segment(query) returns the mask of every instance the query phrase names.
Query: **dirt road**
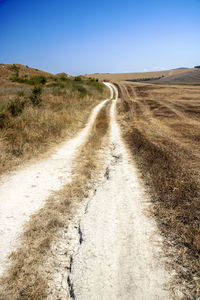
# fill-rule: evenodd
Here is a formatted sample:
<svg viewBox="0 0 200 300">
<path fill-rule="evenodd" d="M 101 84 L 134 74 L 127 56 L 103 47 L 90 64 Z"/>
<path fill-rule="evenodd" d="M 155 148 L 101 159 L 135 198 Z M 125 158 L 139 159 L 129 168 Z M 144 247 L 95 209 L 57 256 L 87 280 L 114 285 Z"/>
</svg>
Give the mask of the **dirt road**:
<svg viewBox="0 0 200 300">
<path fill-rule="evenodd" d="M 159 235 L 155 224 L 153 220 L 146 216 L 145 211 L 150 205 L 149 200 L 140 181 L 137 170 L 132 162 L 120 136 L 120 132 L 115 117 L 115 107 L 118 96 L 117 88 L 110 84 L 106 85 L 115 92 L 115 101 L 113 101 L 111 109 L 111 122 L 110 145 L 107 159 L 105 162 L 107 180 L 97 190 L 96 194 L 91 201 L 87 209 L 87 213 L 81 219 L 80 225 L 83 241 L 77 253 L 74 254 L 73 260 L 72 271 L 70 275 L 70 282 L 73 288 L 74 299 L 87 300 L 102 300 L 138 299 L 143 300 L 168 299 L 172 299 L 165 287 L 169 278 L 169 274 L 164 270 L 164 259 L 162 256 L 161 245 L 162 241 Z"/>
<path fill-rule="evenodd" d="M 65 185 L 71 181 L 71 173 L 73 166 L 73 162 L 79 149 L 85 142 L 97 115 L 107 100 L 106 100 L 95 107 L 85 128 L 74 138 L 69 141 L 64 142 L 54 153 L 51 157 L 41 160 L 38 162 L 28 166 L 1 178 L 0 187 L 0 270 L 0 275 L 4 271 L 7 257 L 16 246 L 19 237 L 22 232 L 24 224 L 28 221 L 30 216 L 43 206 L 44 202 L 52 192 L 60 190 L 63 185 Z"/>
</svg>

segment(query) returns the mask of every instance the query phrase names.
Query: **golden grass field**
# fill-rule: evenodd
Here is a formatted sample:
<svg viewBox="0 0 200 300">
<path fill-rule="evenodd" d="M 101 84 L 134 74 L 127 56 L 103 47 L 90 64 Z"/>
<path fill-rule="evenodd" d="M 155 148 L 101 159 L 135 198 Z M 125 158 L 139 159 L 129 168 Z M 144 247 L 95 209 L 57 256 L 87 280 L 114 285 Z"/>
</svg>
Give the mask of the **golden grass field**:
<svg viewBox="0 0 200 300">
<path fill-rule="evenodd" d="M 131 84 L 118 84 L 120 101 L 118 103 L 118 118 L 122 131 L 123 137 L 137 162 L 148 186 L 153 196 L 154 210 L 159 225 L 167 243 L 168 255 L 172 258 L 179 280 L 190 289 L 194 299 L 198 299 L 199 293 L 199 261 L 200 241 L 199 234 L 200 206 L 199 198 L 200 194 L 199 188 L 200 184 L 199 172 L 200 168 L 200 87 L 188 86 L 166 86 L 137 83 Z"/>
</svg>

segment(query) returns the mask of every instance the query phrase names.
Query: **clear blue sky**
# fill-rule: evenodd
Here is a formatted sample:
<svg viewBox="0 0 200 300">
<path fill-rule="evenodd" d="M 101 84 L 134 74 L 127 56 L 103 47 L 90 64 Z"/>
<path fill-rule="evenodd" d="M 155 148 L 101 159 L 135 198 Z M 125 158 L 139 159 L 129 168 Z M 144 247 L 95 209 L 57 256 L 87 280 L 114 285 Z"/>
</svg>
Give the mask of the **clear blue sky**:
<svg viewBox="0 0 200 300">
<path fill-rule="evenodd" d="M 0 63 L 20 63 L 55 73 L 63 71 L 73 75 L 98 72 L 102 73 L 111 72 L 128 72 L 166 69 L 185 66 L 189 67 L 200 64 L 200 0 L 159 0 L 119 0 L 69 0 L 0 0 Z"/>
</svg>

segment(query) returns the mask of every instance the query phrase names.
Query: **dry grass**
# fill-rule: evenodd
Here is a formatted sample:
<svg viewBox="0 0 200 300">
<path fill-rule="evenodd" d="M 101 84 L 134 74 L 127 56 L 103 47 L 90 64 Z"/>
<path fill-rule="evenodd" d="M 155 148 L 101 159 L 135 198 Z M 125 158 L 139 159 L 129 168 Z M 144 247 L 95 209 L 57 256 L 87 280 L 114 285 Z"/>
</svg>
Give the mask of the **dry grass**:
<svg viewBox="0 0 200 300">
<path fill-rule="evenodd" d="M 37 76 L 39 75 L 50 76 L 53 74 L 43 71 L 37 69 L 22 65 L 23 64 L 15 64 L 19 70 L 19 76 Z M 7 79 L 15 74 L 15 72 L 12 64 L 0 64 L 0 78 L 5 80 L 6 79 Z"/>
<path fill-rule="evenodd" d="M 47 279 L 49 275 L 44 269 L 43 266 L 51 254 L 50 250 L 52 242 L 54 241 L 56 234 L 60 229 L 67 229 L 69 223 L 70 217 L 76 206 L 83 198 L 87 197 L 89 187 L 98 173 L 99 165 L 99 150 L 107 140 L 107 135 L 109 128 L 109 104 L 104 106 L 98 115 L 90 134 L 89 138 L 79 154 L 78 162 L 76 168 L 78 172 L 71 183 L 63 188 L 64 189 L 50 198 L 42 209 L 30 218 L 30 222 L 26 224 L 24 234 L 22 235 L 19 247 L 11 256 L 11 264 L 9 268 L 1 282 L 0 299 L 3 300 L 26 300 L 39 300 L 46 299 L 47 295 Z"/>
<path fill-rule="evenodd" d="M 199 188 L 200 150 L 200 98 L 199 96 L 200 88 L 195 87 L 165 86 L 159 86 L 140 84 L 131 84 L 133 85 L 119 86 L 121 100 L 118 103 L 119 120 L 123 133 L 124 138 L 137 161 L 146 180 L 150 187 L 153 194 L 155 213 L 162 232 L 168 245 L 167 252 L 171 257 L 178 275 L 177 279 L 183 290 L 184 295 L 184 299 L 197 299 L 200 297 L 199 282 L 199 261 L 200 241 L 199 234 L 200 204 L 199 200 L 200 192 Z"/>
<path fill-rule="evenodd" d="M 56 86 L 50 87 L 43 87 L 40 105 L 34 105 L 31 103 L 30 96 L 32 92 L 32 87 L 22 84 L 12 82 L 8 80 L 2 85 L 0 85 L 0 174 L 29 159 L 45 152 L 49 151 L 50 146 L 55 145 L 63 139 L 73 135 L 84 126 L 91 110 L 101 99 L 105 98 L 107 91 L 102 88 L 102 92 L 100 91 L 101 85 L 97 83 L 82 81 L 77 83 L 72 79 L 62 83 L 56 77 Z M 16 107 L 16 103 L 26 101 L 23 110 L 13 115 L 8 108 L 12 100 Z"/>
</svg>

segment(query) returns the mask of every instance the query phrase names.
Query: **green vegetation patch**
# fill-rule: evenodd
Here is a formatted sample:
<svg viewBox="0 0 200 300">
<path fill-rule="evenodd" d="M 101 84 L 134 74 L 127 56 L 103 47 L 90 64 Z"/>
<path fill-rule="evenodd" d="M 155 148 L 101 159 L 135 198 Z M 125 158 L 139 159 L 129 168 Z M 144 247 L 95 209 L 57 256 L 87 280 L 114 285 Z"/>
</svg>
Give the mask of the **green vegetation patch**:
<svg viewBox="0 0 200 300">
<path fill-rule="evenodd" d="M 161 76 L 159 77 L 154 77 L 148 78 L 144 78 L 130 79 L 126 79 L 126 81 L 133 82 L 141 82 L 153 80 L 158 80 L 164 77 L 165 76 Z"/>
<path fill-rule="evenodd" d="M 103 84 L 99 82 L 94 79 L 90 79 L 87 81 L 87 85 L 90 86 L 95 89 L 100 93 L 104 92 L 103 91 Z"/>
<path fill-rule="evenodd" d="M 26 100 L 19 97 L 17 97 L 17 98 L 13 100 L 8 103 L 7 110 L 12 116 L 16 116 L 20 114 L 24 109 L 26 101 Z"/>
<path fill-rule="evenodd" d="M 65 89 L 63 88 L 69 89 L 73 91 L 77 91 L 80 95 L 80 97 L 82 96 L 91 95 L 92 92 L 95 91 L 101 94 L 103 93 L 103 84 L 99 82 L 92 78 L 86 79 L 79 76 L 78 76 L 73 79 L 62 76 L 61 77 L 57 77 L 52 79 L 54 81 L 47 84 L 46 87 L 51 88 Z"/>
<path fill-rule="evenodd" d="M 46 84 L 47 80 L 46 77 L 41 75 L 42 76 L 36 76 L 29 78 L 15 77 L 14 77 L 10 79 L 14 82 L 22 83 L 30 85 L 38 85 L 42 84 L 42 85 Z"/>
</svg>

